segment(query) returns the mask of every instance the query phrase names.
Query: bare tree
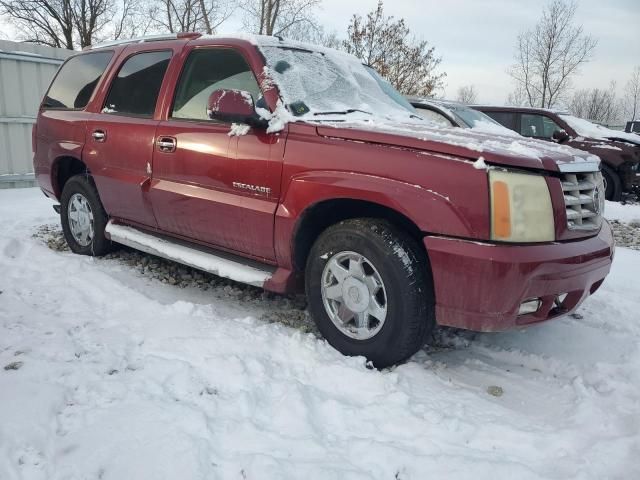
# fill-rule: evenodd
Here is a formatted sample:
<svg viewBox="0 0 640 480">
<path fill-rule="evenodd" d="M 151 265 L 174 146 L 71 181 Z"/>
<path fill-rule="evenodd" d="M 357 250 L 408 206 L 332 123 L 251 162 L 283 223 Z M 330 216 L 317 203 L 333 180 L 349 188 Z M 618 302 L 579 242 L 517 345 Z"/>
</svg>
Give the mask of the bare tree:
<svg viewBox="0 0 640 480">
<path fill-rule="evenodd" d="M 78 47 L 82 48 L 107 38 L 116 38 L 135 35 L 145 24 L 139 15 L 140 11 L 138 0 L 0 0 L 0 13 L 5 14 L 21 34 L 21 40 L 72 50 Z"/>
<path fill-rule="evenodd" d="M 631 77 L 625 87 L 623 101 L 624 116 L 629 120 L 634 121 L 640 118 L 640 65 L 635 67 Z"/>
<path fill-rule="evenodd" d="M 380 0 L 376 9 L 369 13 L 364 20 L 360 15 L 353 15 L 349 26 L 347 39 L 343 43 L 344 49 L 375 69 L 397 89 L 406 95 L 430 96 L 443 86 L 444 73 L 437 73 L 436 70 L 441 62 L 441 58 L 435 55 L 435 48 L 429 46 L 428 42 L 414 39 L 403 18 L 395 21 L 393 16 L 384 16 L 383 0 Z"/>
<path fill-rule="evenodd" d="M 474 85 L 465 85 L 467 86 L 462 86 L 458 88 L 456 98 L 457 101 L 466 104 L 473 104 L 477 103 L 477 93 L 476 89 Z"/>
<path fill-rule="evenodd" d="M 192 31 L 203 31 L 208 34 L 214 34 L 222 23 L 232 15 L 235 9 L 235 4 L 230 0 L 153 0 L 150 14 L 155 28 L 173 33 Z"/>
<path fill-rule="evenodd" d="M 515 106 L 519 107 L 528 105 L 528 99 L 527 94 L 525 90 L 522 85 L 518 85 L 513 91 L 509 93 L 506 100 L 505 105 L 510 106 Z"/>
<path fill-rule="evenodd" d="M 533 29 L 520 34 L 517 41 L 516 62 L 509 71 L 518 86 L 523 88 L 529 106 L 548 108 L 553 107 L 570 88 L 571 79 L 578 71 L 580 66 L 589 60 L 597 44 L 596 40 L 583 32 L 582 26 L 574 26 L 574 20 L 577 4 L 572 0 L 552 0 L 544 10 L 541 18 Z"/>
<path fill-rule="evenodd" d="M 579 90 L 574 93 L 569 104 L 569 109 L 572 114 L 580 118 L 588 119 L 597 123 L 611 124 L 620 118 L 620 103 L 616 97 L 616 84 L 612 81 L 608 89 L 602 89 L 596 88 Z"/>
<path fill-rule="evenodd" d="M 317 29 L 318 25 L 314 15 L 315 9 L 320 5 L 322 0 L 242 0 L 240 6 L 245 13 L 244 21 L 247 29 L 258 34 L 284 36 L 288 36 L 290 30 L 302 28 Z"/>
</svg>

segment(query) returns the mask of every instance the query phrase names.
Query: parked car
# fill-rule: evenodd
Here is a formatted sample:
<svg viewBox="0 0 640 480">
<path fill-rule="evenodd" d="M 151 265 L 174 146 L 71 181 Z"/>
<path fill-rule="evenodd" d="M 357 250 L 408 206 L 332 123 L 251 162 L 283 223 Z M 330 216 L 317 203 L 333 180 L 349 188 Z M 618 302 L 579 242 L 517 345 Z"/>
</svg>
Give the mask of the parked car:
<svg viewBox="0 0 640 480">
<path fill-rule="evenodd" d="M 640 135 L 640 121 L 631 121 L 633 122 L 628 122 L 626 123 L 625 132 L 630 133 L 635 133 L 639 135 Z"/>
<path fill-rule="evenodd" d="M 602 181 L 597 157 L 565 147 L 453 129 L 437 128 L 419 117 L 406 100 L 373 70 L 349 55 L 329 49 L 267 37 L 222 37 L 181 34 L 169 38 L 113 43 L 76 54 L 63 64 L 42 102 L 33 134 L 35 173 L 45 194 L 58 201 L 64 235 L 73 253 L 98 256 L 109 252 L 115 242 L 275 292 L 306 292 L 311 315 L 330 344 L 346 355 L 363 355 L 380 368 L 402 361 L 419 349 L 436 323 L 481 331 L 496 331 L 532 324 L 570 313 L 599 288 L 610 269 L 614 248 L 611 229 L 603 218 Z"/>
<path fill-rule="evenodd" d="M 406 97 L 416 110 L 420 116 L 440 126 L 447 127 L 455 127 L 472 129 L 486 133 L 500 135 L 513 136 L 517 134 L 497 122 L 487 115 L 464 104 L 457 102 L 416 97 Z"/>
<path fill-rule="evenodd" d="M 607 200 L 620 201 L 623 192 L 640 193 L 640 138 L 636 135 L 609 129 L 571 115 L 567 112 L 556 110 L 516 107 L 473 106 L 473 108 L 485 113 L 504 126 L 525 136 L 558 143 L 589 152 L 600 157 L 602 161 L 602 170 L 605 186 L 605 195 Z"/>
</svg>

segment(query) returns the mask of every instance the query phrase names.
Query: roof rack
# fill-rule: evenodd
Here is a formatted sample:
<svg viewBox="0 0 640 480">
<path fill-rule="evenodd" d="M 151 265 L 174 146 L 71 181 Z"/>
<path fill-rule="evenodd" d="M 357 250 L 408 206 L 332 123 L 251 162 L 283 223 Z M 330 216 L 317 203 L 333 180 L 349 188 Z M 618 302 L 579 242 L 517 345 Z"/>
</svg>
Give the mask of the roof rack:
<svg viewBox="0 0 640 480">
<path fill-rule="evenodd" d="M 198 38 L 202 34 L 195 32 L 182 32 L 180 33 L 153 35 L 119 40 L 109 41 L 83 48 L 83 50 L 90 50 L 121 45 L 137 43 L 142 43 L 167 40 L 186 39 Z"/>
</svg>

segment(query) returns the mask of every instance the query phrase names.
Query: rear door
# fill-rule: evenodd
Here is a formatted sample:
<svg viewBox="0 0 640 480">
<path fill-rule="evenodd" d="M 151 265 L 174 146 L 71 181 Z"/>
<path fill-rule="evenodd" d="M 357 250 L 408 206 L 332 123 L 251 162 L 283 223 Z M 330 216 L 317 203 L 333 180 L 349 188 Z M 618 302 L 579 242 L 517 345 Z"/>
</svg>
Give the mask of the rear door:
<svg viewBox="0 0 640 480">
<path fill-rule="evenodd" d="M 242 54 L 235 49 L 224 47 L 199 47 L 189 51 L 178 79 L 172 104 L 167 120 L 159 123 L 153 161 L 153 176 L 150 194 L 159 228 L 174 235 L 262 259 L 274 260 L 273 235 L 274 218 L 280 191 L 280 179 L 285 138 L 279 134 L 268 134 L 262 129 L 250 129 L 239 136 L 231 135 L 231 124 L 208 119 L 206 108 L 209 95 L 217 89 L 234 89 L 249 92 L 256 103 L 262 103 L 262 93 L 255 76 Z"/>
<path fill-rule="evenodd" d="M 41 187 L 53 195 L 61 195 L 52 179 L 51 163 L 54 159 L 65 156 L 81 158 L 85 139 L 86 122 L 92 115 L 85 110 L 98 84 L 114 55 L 114 51 L 107 50 L 79 54 L 67 60 L 59 70 L 41 104 L 37 122 L 33 131 L 34 153 L 34 171 Z"/>
<path fill-rule="evenodd" d="M 98 166 L 92 173 L 98 186 L 102 202 L 110 216 L 149 227 L 156 227 L 156 222 L 147 195 L 150 179 L 155 133 L 158 122 L 154 118 L 158 97 L 172 53 L 171 50 L 133 52 L 123 61 L 119 70 L 112 80 L 101 111 L 92 115 L 89 120 L 84 155 L 87 164 Z"/>
</svg>

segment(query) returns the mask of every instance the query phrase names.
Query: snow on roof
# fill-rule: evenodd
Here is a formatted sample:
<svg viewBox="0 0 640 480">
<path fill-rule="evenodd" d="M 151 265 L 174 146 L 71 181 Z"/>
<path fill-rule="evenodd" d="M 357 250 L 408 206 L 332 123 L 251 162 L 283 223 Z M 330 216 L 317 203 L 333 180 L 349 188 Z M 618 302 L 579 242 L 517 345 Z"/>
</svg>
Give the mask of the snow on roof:
<svg viewBox="0 0 640 480">
<path fill-rule="evenodd" d="M 558 115 L 565 114 L 569 114 L 569 112 L 563 109 L 548 108 L 536 107 L 518 106 L 510 105 L 493 105 L 477 104 L 473 104 L 472 107 L 481 109 L 484 108 L 490 109 L 494 108 L 501 109 L 509 109 L 529 111 L 539 111 L 546 112 Z"/>
<path fill-rule="evenodd" d="M 226 39 L 233 39 L 246 41 L 258 47 L 281 47 L 305 50 L 334 56 L 336 55 L 349 57 L 360 62 L 356 57 L 346 52 L 315 44 L 299 41 L 277 36 L 254 34 L 250 34 L 242 32 L 225 34 L 223 33 L 218 34 L 204 35 L 200 36 L 197 40 L 204 40 L 211 39 L 215 40 Z"/>
</svg>

